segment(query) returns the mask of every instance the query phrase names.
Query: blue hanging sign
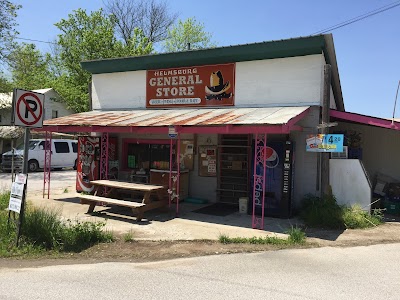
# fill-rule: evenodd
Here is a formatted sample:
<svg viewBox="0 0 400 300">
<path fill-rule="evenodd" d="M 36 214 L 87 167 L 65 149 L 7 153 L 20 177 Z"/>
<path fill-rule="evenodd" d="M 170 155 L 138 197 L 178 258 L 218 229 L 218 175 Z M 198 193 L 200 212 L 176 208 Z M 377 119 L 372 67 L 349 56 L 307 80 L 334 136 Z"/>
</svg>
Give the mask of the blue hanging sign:
<svg viewBox="0 0 400 300">
<path fill-rule="evenodd" d="M 343 147 L 344 135 L 342 134 L 317 134 L 315 135 L 310 135 L 306 140 L 306 151 L 309 152 L 343 152 Z"/>
</svg>

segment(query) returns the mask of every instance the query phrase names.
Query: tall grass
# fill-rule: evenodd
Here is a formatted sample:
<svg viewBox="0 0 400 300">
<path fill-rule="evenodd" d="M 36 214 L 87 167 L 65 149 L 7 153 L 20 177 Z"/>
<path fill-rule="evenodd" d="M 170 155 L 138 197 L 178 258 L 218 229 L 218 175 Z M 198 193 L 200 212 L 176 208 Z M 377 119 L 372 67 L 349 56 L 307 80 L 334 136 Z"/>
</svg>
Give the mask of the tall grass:
<svg viewBox="0 0 400 300">
<path fill-rule="evenodd" d="M 43 208 L 32 208 L 28 205 L 23 222 L 19 248 L 15 248 L 16 234 L 16 225 L 11 221 L 8 226 L 8 209 L 7 211 L 10 194 L 9 191 L 0 193 L 0 256 L 8 256 L 24 254 L 35 254 L 44 250 L 67 251 L 79 252 L 97 243 L 113 241 L 113 237 L 112 233 L 104 230 L 105 222 L 84 222 L 68 220 L 64 222 L 61 218 L 60 212 L 53 209 Z"/>
<path fill-rule="evenodd" d="M 369 212 L 363 210 L 358 204 L 350 207 L 337 205 L 336 198 L 332 195 L 326 195 L 322 198 L 308 194 L 303 200 L 303 207 L 300 216 L 308 227 L 318 227 L 332 229 L 347 229 L 366 228 L 376 226 L 382 223 L 383 218 L 379 211 L 375 210 L 370 214 Z"/>
<path fill-rule="evenodd" d="M 32 244 L 49 250 L 52 249 L 63 251 L 71 251 L 78 252 L 100 242 L 107 242 L 112 241 L 113 238 L 111 233 L 104 230 L 105 222 L 84 222 L 67 220 L 66 222 L 61 222 L 61 217 L 59 212 L 51 209 L 35 208 L 27 211 L 22 232 L 27 241 L 28 241 Z"/>
</svg>

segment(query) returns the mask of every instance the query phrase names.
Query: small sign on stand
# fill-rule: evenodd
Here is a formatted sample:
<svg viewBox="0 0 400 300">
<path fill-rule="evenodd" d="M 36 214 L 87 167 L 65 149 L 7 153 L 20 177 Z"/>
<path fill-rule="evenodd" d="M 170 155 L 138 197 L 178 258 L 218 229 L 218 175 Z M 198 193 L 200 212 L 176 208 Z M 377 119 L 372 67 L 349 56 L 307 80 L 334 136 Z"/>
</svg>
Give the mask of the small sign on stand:
<svg viewBox="0 0 400 300">
<path fill-rule="evenodd" d="M 177 136 L 177 134 L 175 126 L 169 126 L 168 129 L 168 134 L 169 138 L 176 138 Z"/>
</svg>

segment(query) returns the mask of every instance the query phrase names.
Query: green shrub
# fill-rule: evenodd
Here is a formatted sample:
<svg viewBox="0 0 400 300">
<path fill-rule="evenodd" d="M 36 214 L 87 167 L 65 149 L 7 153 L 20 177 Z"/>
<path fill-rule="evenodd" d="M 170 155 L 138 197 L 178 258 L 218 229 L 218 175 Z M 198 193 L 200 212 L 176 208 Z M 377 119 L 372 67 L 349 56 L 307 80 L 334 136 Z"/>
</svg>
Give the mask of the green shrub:
<svg viewBox="0 0 400 300">
<path fill-rule="evenodd" d="M 339 229 L 343 228 L 342 208 L 337 204 L 334 196 L 328 196 L 326 195 L 322 198 L 312 195 L 306 195 L 303 201 L 300 216 L 304 221 L 307 226 L 314 227 L 320 227 L 334 229 Z"/>
<path fill-rule="evenodd" d="M 78 252 L 83 250 L 97 243 L 102 242 L 109 242 L 113 240 L 113 237 L 111 233 L 103 230 L 106 223 L 104 222 L 81 222 L 77 221 L 74 223 L 68 219 L 68 223 L 64 227 L 61 238 L 63 251 L 71 251 Z"/>
</svg>

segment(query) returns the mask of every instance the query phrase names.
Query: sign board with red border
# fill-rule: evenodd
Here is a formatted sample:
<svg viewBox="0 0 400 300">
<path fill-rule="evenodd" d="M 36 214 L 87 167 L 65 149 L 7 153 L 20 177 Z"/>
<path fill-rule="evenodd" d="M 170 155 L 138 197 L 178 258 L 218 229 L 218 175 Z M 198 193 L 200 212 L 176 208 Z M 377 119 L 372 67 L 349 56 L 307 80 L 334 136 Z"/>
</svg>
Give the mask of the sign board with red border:
<svg viewBox="0 0 400 300">
<path fill-rule="evenodd" d="M 224 64 L 186 67 L 168 69 L 148 70 L 146 78 L 146 108 L 152 108 L 183 107 L 199 107 L 222 106 L 233 106 L 235 93 L 235 63 Z"/>
<path fill-rule="evenodd" d="M 45 95 L 31 91 L 28 91 L 19 89 L 15 89 L 13 96 L 13 115 L 14 125 L 18 126 L 27 127 L 43 127 L 44 105 Z"/>
</svg>

